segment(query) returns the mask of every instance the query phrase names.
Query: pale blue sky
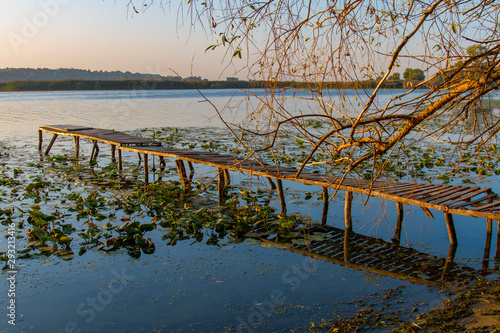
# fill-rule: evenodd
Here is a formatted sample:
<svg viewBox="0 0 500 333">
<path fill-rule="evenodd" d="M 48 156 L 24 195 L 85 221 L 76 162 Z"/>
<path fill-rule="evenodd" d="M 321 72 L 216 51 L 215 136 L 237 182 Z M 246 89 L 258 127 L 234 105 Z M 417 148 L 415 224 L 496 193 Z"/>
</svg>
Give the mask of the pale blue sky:
<svg viewBox="0 0 500 333">
<path fill-rule="evenodd" d="M 235 66 L 226 67 L 227 63 L 222 64 L 223 50 L 204 52 L 213 39 L 198 26 L 195 31 L 190 31 L 190 21 L 178 28 L 177 8 L 174 4 L 164 12 L 157 6 L 150 7 L 145 13 L 136 14 L 131 18 L 126 6 L 127 0 L 0 0 L 0 26 L 2 38 L 0 40 L 0 68 L 38 67 L 43 68 L 71 68 L 112 71 L 116 70 L 167 75 L 175 75 L 173 70 L 183 77 L 195 75 L 210 79 L 224 79 L 228 76 L 235 76 Z M 243 60 L 236 60 L 236 66 L 244 66 Z M 247 73 L 241 72 L 239 78 L 245 78 Z"/>
</svg>

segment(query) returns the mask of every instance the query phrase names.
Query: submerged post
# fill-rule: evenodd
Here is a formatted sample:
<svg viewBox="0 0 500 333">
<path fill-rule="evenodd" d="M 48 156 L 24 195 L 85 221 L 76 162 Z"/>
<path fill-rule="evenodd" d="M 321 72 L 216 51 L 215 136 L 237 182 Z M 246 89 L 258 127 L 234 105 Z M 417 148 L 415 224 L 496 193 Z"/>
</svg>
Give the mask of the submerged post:
<svg viewBox="0 0 500 333">
<path fill-rule="evenodd" d="M 455 229 L 453 219 L 451 214 L 445 212 L 444 215 L 446 221 L 449 237 L 451 246 L 456 245 L 457 245 L 457 238 Z"/>
<path fill-rule="evenodd" d="M 394 236 L 392 240 L 393 244 L 399 245 L 400 243 L 401 235 L 402 225 L 404 218 L 404 208 L 402 203 L 401 202 L 397 202 L 397 211 L 398 215 L 396 223 Z"/>
<path fill-rule="evenodd" d="M 348 191 L 346 191 L 345 206 L 345 228 L 349 230 L 352 230 L 352 202 L 353 196 L 352 192 Z"/>
</svg>

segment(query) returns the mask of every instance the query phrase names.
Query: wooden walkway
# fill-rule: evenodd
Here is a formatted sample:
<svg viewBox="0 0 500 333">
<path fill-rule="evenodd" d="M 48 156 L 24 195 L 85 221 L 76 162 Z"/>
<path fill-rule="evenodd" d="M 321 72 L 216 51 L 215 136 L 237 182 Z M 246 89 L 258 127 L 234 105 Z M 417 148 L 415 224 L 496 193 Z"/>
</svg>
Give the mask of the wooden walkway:
<svg viewBox="0 0 500 333">
<path fill-rule="evenodd" d="M 491 242 L 492 220 L 500 221 L 500 202 L 497 195 L 489 188 L 435 184 L 423 184 L 399 182 L 376 181 L 348 178 L 342 181 L 335 177 L 303 172 L 296 176 L 297 169 L 267 164 L 248 159 L 208 152 L 164 147 L 157 141 L 141 138 L 110 130 L 70 125 L 53 125 L 39 127 L 39 150 L 42 151 L 42 131 L 54 134 L 53 138 L 45 151 L 48 154 L 57 137 L 61 135 L 69 135 L 75 139 L 75 157 L 79 155 L 79 138 L 86 138 L 93 141 L 91 161 L 95 160 L 99 150 L 97 142 L 111 143 L 112 158 L 115 159 L 115 151 L 118 150 L 118 166 L 122 170 L 122 161 L 121 150 L 135 152 L 144 157 L 145 182 L 148 182 L 148 155 L 160 156 L 160 167 L 165 167 L 164 157 L 175 159 L 181 182 L 186 187 L 194 172 L 193 163 L 208 165 L 218 169 L 218 181 L 219 197 L 224 198 L 224 190 L 230 179 L 228 170 L 266 177 L 273 188 L 277 188 L 282 211 L 286 212 L 286 205 L 282 182 L 284 180 L 323 187 L 323 222 L 325 222 L 328 210 L 328 189 L 345 191 L 345 226 L 348 231 L 352 229 L 351 207 L 354 192 L 395 201 L 397 205 L 398 216 L 393 240 L 399 243 L 404 215 L 403 204 L 421 207 L 428 216 L 434 217 L 429 209 L 442 211 L 447 225 L 451 246 L 457 246 L 457 240 L 452 214 L 487 218 L 487 243 Z M 191 172 L 188 177 L 184 162 L 187 162 Z M 497 253 L 496 257 L 500 257 L 500 247 L 497 240 Z"/>
</svg>

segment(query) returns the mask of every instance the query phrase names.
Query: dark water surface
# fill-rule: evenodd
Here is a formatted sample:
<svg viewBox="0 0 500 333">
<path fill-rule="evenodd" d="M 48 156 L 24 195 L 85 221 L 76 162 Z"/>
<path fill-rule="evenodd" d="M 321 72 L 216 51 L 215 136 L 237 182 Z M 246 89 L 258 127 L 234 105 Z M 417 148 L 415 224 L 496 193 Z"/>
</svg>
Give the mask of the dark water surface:
<svg viewBox="0 0 500 333">
<path fill-rule="evenodd" d="M 360 306 L 373 307 L 384 303 L 384 296 L 398 289 L 397 303 L 390 304 L 392 311 L 402 310 L 403 317 L 410 318 L 439 305 L 445 296 L 439 292 L 441 288 L 411 282 L 306 256 L 249 239 L 237 244 L 226 242 L 217 247 L 185 240 L 170 247 L 162 237 L 165 232 L 160 229 L 150 234 L 157 250 L 153 253 L 133 260 L 123 249 L 116 252 L 89 251 L 68 261 L 52 256 L 18 260 L 16 303 L 17 326 L 8 325 L 7 309 L 8 273 L 1 274 L 0 293 L 0 331 L 5 332 L 268 332 L 304 332 L 314 323 L 356 313 Z M 37 127 L 44 124 L 76 124 L 130 131 L 145 128 L 170 127 L 191 128 L 186 141 L 225 135 L 210 105 L 203 102 L 197 91 L 139 92 L 92 92 L 0 93 L 0 143 L 3 153 L 0 157 L 3 167 L 18 168 L 35 173 L 37 169 L 27 164 L 41 160 L 37 150 Z M 430 219 L 417 207 L 406 207 L 401 245 L 435 256 L 446 257 L 450 245 L 443 215 L 434 211 L 435 219 Z M 354 194 L 353 225 L 356 233 L 390 241 L 396 217 L 395 203 L 372 198 L 365 203 L 366 197 Z M 459 243 L 455 262 L 475 268 L 482 267 L 486 230 L 485 220 L 454 215 Z M 321 201 L 304 198 L 304 192 L 316 192 L 320 189 L 284 181 L 289 213 L 300 213 L 316 220 L 321 219 Z M 343 229 L 343 193 L 339 193 L 330 204 L 328 225 Z M 242 98 L 243 94 L 226 91 L 211 91 L 206 94 L 217 106 L 224 106 L 230 98 Z M 266 183 L 243 175 L 234 175 L 233 181 L 249 188 L 265 188 Z M 72 141 L 63 137 L 54 146 L 52 154 L 72 154 Z M 196 168 L 201 178 L 215 177 L 214 171 L 207 168 Z M 482 185 L 498 189 L 497 178 L 482 178 Z M 110 154 L 104 148 L 98 164 L 106 165 Z M 82 143 L 83 159 L 90 154 L 90 143 Z M 130 166 L 136 163 L 137 155 L 124 155 Z M 0 250 L 7 251 L 7 240 L 1 237 Z M 7 200 L 1 200 L 0 207 L 4 209 L 13 205 Z M 276 194 L 269 204 L 277 208 L 279 204 Z M 18 248 L 24 247 L 25 239 L 18 239 Z M 5 234 L 8 228 L 1 226 Z M 494 237 L 492 247 L 497 245 Z"/>
</svg>

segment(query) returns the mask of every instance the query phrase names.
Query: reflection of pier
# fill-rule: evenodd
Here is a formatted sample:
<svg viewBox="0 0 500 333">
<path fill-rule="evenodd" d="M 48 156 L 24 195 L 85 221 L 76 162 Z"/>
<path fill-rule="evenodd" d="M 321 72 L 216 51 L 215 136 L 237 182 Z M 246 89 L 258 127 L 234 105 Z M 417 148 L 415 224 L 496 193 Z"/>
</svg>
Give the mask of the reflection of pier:
<svg viewBox="0 0 500 333">
<path fill-rule="evenodd" d="M 470 279 L 479 274 L 487 275 L 491 272 L 487 268 L 487 260 L 482 270 L 457 264 L 454 261 L 456 246 L 451 246 L 447 258 L 439 257 L 421 252 L 411 248 L 404 247 L 350 231 L 328 226 L 322 226 L 309 230 L 309 234 L 314 235 L 315 231 L 321 233 L 325 239 L 321 241 L 308 240 L 307 234 L 303 235 L 307 245 L 292 244 L 287 249 L 307 256 L 348 267 L 395 278 L 407 280 L 415 283 L 451 287 L 450 282 L 457 282 Z M 263 240 L 269 242 L 276 242 L 276 238 Z"/>
</svg>

